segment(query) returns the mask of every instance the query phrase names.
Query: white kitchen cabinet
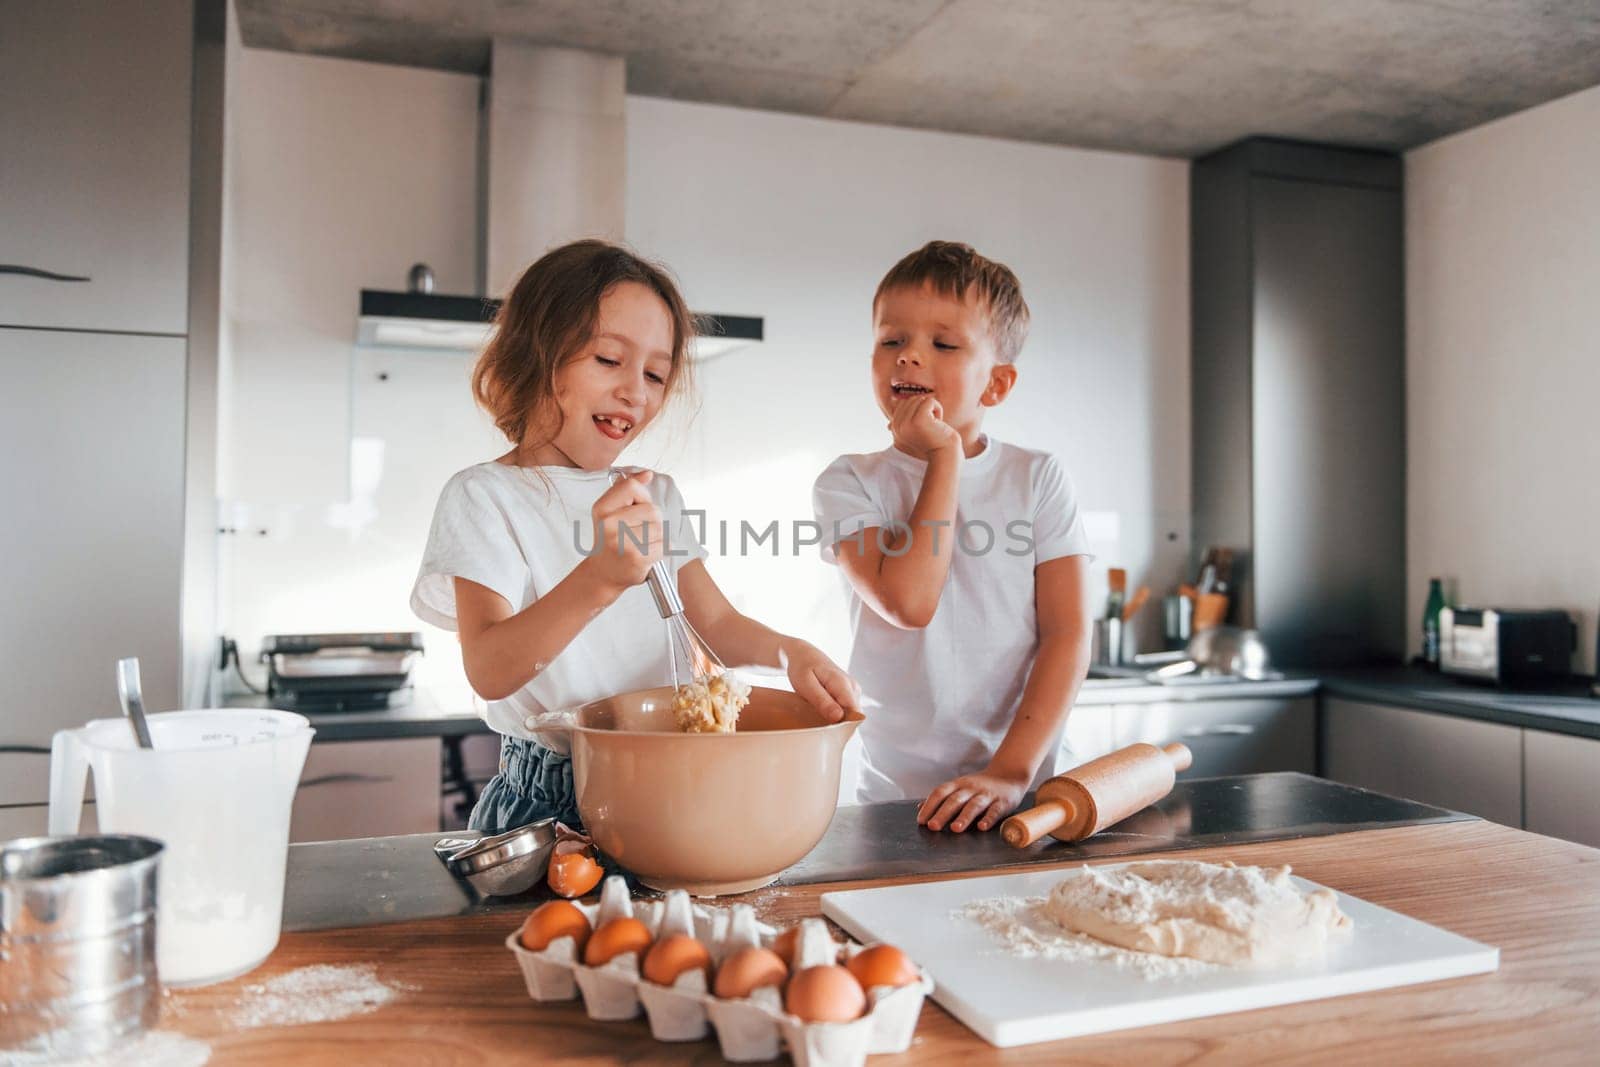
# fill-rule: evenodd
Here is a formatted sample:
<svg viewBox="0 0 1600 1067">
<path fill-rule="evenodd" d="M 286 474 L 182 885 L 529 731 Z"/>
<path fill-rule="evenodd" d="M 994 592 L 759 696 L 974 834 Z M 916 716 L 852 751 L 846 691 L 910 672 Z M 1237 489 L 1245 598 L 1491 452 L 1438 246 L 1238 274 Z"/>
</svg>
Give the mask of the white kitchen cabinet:
<svg viewBox="0 0 1600 1067">
<path fill-rule="evenodd" d="M 0 553 L 7 579 L 5 611 L 0 611 L 0 744 L 49 746 L 55 730 L 119 714 L 113 664 L 121 657 L 140 657 L 147 709 L 165 710 L 179 705 L 179 630 L 185 506 L 185 339 L 0 328 L 0 508 Z M 43 803 L 48 793 L 48 757 L 0 753 L 0 804 Z"/>
<path fill-rule="evenodd" d="M 1057 773 L 1113 751 L 1117 746 L 1117 721 L 1118 707 L 1114 705 L 1079 705 L 1073 707 L 1069 714 L 1063 737 L 1062 758 L 1058 760 Z"/>
<path fill-rule="evenodd" d="M 142 0 L 136 4 L 91 0 L 0 0 L 0 225 L 0 262 L 91 279 L 75 283 L 0 271 L 0 325 L 173 334 L 187 333 L 189 277 L 191 137 L 194 13 L 192 0 Z"/>
<path fill-rule="evenodd" d="M 441 746 L 437 737 L 313 743 L 294 802 L 290 833 L 291 842 L 348 839 L 439 831 L 440 819 Z"/>
<path fill-rule="evenodd" d="M 1314 774 L 1316 763 L 1316 715 L 1312 696 L 1294 697 L 1254 697 L 1175 701 L 1125 705 L 1119 710 L 1117 747 L 1141 742 L 1159 745 L 1180 741 L 1192 751 L 1193 764 L 1184 777 L 1206 777 L 1292 771 Z"/>
<path fill-rule="evenodd" d="M 1525 830 L 1600 848 L 1600 741 L 1527 728 L 1524 733 Z"/>
<path fill-rule="evenodd" d="M 1512 827 L 1523 826 L 1522 787 L 1522 731 L 1516 727 L 1405 708 L 1325 696 L 1322 720 L 1323 772 L 1327 778 L 1384 793 L 1469 813 Z"/>
</svg>

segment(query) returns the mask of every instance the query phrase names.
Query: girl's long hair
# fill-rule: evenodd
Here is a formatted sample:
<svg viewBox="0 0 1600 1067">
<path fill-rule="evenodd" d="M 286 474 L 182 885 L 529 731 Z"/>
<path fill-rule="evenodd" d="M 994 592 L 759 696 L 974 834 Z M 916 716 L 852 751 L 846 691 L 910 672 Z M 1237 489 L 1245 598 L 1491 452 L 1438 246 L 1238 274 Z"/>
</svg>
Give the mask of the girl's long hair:
<svg viewBox="0 0 1600 1067">
<path fill-rule="evenodd" d="M 581 354 L 580 347 L 594 334 L 602 297 L 619 283 L 634 282 L 647 286 L 663 300 L 673 327 L 672 359 L 666 385 L 666 400 L 690 390 L 688 348 L 695 330 L 693 318 L 676 284 L 665 268 L 615 244 L 595 238 L 568 243 L 545 254 L 524 271 L 497 312 L 494 332 L 473 369 L 472 394 L 514 446 L 524 445 L 532 421 L 556 410 L 554 381 L 557 369 Z M 554 426 L 542 425 L 538 428 L 552 440 L 560 428 L 558 419 Z"/>
</svg>

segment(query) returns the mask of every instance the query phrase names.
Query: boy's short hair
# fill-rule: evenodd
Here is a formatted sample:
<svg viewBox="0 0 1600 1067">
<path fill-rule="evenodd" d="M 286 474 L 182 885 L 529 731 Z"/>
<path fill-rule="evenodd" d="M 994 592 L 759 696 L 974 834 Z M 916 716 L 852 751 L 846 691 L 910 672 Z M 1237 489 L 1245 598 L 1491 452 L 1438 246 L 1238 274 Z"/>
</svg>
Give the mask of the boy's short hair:
<svg viewBox="0 0 1600 1067">
<path fill-rule="evenodd" d="M 1030 313 L 1015 274 L 1003 264 L 986 258 L 965 243 L 934 240 L 904 257 L 891 268 L 879 284 L 873 299 L 874 310 L 885 293 L 894 288 L 929 286 L 939 293 L 962 301 L 973 292 L 987 311 L 999 362 L 1014 363 L 1027 336 L 1030 322 Z"/>
</svg>

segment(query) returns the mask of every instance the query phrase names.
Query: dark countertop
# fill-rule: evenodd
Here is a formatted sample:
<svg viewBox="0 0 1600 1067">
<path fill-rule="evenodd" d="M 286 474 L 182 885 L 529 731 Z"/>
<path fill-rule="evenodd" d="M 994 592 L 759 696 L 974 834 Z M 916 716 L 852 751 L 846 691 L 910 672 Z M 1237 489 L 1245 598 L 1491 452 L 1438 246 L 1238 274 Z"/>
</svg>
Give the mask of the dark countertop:
<svg viewBox="0 0 1600 1067">
<path fill-rule="evenodd" d="M 294 703 L 258 694 L 231 694 L 224 699 L 224 706 L 232 708 L 277 708 L 305 714 L 316 731 L 315 742 L 324 742 L 421 737 L 450 737 L 494 733 L 474 709 L 447 710 L 424 692 L 409 687 L 392 694 L 388 708 L 355 711 L 299 708 Z"/>
<path fill-rule="evenodd" d="M 1138 676 L 1088 679 L 1080 694 L 1078 705 L 1182 703 L 1227 699 L 1277 699 L 1328 693 L 1343 697 L 1540 730 L 1600 739 L 1600 700 L 1590 695 L 1591 678 L 1579 677 L 1542 691 L 1502 690 L 1415 667 L 1377 666 L 1366 668 L 1292 672 L 1282 680 L 1266 682 L 1229 682 L 1162 686 L 1143 682 Z M 473 710 L 447 709 L 433 701 L 424 691 L 399 693 L 390 708 L 370 711 L 303 711 L 317 730 L 317 742 L 410 737 L 450 737 L 493 732 Z M 263 696 L 246 694 L 227 697 L 228 707 L 286 707 Z"/>
<path fill-rule="evenodd" d="M 1167 798 L 1084 843 L 1067 844 L 1048 839 L 1024 850 L 1013 850 L 995 833 L 937 834 L 915 825 L 916 802 L 841 807 L 818 846 L 770 887 L 736 898 L 756 902 L 782 893 L 784 886 L 898 876 L 983 870 L 1193 848 L 1302 838 L 1397 826 L 1471 820 L 1471 816 L 1294 773 L 1180 780 Z M 283 928 L 296 931 L 355 926 L 510 909 L 523 910 L 546 896 L 542 886 L 518 897 L 477 899 L 468 886 L 449 875 L 431 849 L 439 833 L 294 845 L 289 850 Z"/>
<path fill-rule="evenodd" d="M 1541 690 L 1504 690 L 1420 668 L 1395 666 L 1318 672 L 1322 691 L 1343 698 L 1405 707 L 1436 713 L 1570 735 L 1600 739 L 1600 700 L 1589 694 L 1593 679 L 1579 676 Z"/>
</svg>

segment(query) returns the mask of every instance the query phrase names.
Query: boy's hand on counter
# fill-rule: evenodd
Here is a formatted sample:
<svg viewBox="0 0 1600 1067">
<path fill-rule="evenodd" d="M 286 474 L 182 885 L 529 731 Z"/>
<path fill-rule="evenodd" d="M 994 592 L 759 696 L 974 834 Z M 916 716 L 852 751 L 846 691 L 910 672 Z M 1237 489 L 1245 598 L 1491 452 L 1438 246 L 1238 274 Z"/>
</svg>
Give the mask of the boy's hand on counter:
<svg viewBox="0 0 1600 1067">
<path fill-rule="evenodd" d="M 976 822 L 977 829 L 986 831 L 991 829 L 1019 805 L 1032 779 L 1021 779 L 987 769 L 983 772 L 961 776 L 939 786 L 931 793 L 918 812 L 918 823 L 936 831 L 946 829 L 960 834 Z"/>
<path fill-rule="evenodd" d="M 902 400 L 896 404 L 888 427 L 895 443 L 902 451 L 924 460 L 929 460 L 934 452 L 953 447 L 958 452 L 962 451 L 960 434 L 943 419 L 942 405 L 931 394 Z"/>
<path fill-rule="evenodd" d="M 647 488 L 653 476 L 651 471 L 643 471 L 620 479 L 597 499 L 591 510 L 595 531 L 594 550 L 583 562 L 598 580 L 610 586 L 618 593 L 643 581 L 652 565 L 662 557 L 664 549 L 664 526 L 662 517 Z"/>
<path fill-rule="evenodd" d="M 790 641 L 780 648 L 780 657 L 795 692 L 819 710 L 828 722 L 839 722 L 847 712 L 859 712 L 859 685 L 820 650 L 803 641 Z"/>
</svg>

